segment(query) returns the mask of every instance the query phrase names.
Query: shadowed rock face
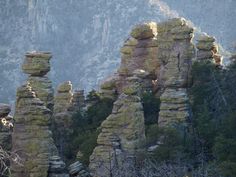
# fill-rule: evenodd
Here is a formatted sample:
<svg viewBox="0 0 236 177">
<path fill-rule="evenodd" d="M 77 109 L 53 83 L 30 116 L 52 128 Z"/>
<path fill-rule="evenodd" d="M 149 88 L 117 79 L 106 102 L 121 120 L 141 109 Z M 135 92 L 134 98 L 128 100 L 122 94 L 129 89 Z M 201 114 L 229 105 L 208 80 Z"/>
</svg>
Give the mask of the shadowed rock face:
<svg viewBox="0 0 236 177">
<path fill-rule="evenodd" d="M 10 106 L 6 104 L 0 103 L 0 118 L 2 118 L 8 116 L 8 114 L 9 114 L 11 110 Z"/>
<path fill-rule="evenodd" d="M 52 83 L 46 75 L 50 70 L 50 63 L 49 63 L 52 56 L 50 53 L 46 52 L 29 52 L 31 53 L 26 53 L 24 62 L 22 66 L 22 69 L 24 73 L 29 74 L 28 80 L 27 80 L 30 84 L 37 97 L 43 102 L 44 102 L 45 106 L 51 110 L 53 109 L 53 92 Z"/>
<path fill-rule="evenodd" d="M 119 159 L 122 154 L 125 154 L 131 156 L 133 155 L 142 148 L 142 144 L 145 139 L 145 133 L 143 108 L 138 96 L 132 95 L 121 94 L 115 103 L 112 112 L 102 124 L 101 127 L 101 132 L 98 137 L 97 142 L 98 146 L 94 149 L 93 153 L 90 158 L 90 169 L 94 177 L 109 176 L 110 163 L 113 168 L 117 159 Z"/>
<path fill-rule="evenodd" d="M 52 133 L 49 128 L 51 123 L 51 111 L 45 107 L 44 103 L 38 98 L 36 96 L 35 92 L 32 91 L 30 84 L 25 84 L 17 89 L 17 96 L 15 112 L 14 119 L 15 121 L 13 133 L 13 151 L 18 152 L 19 156 L 21 157 L 23 162 L 23 166 L 12 165 L 12 176 L 17 177 L 47 177 L 47 173 L 49 166 L 49 158 L 53 155 L 57 155 L 57 150 L 54 144 L 52 137 Z"/>
<path fill-rule="evenodd" d="M 10 113 L 11 109 L 10 105 L 5 104 L 1 103 L 0 104 L 0 146 L 5 150 L 10 150 L 11 148 L 11 130 L 13 125 L 12 123 L 13 121 L 12 117 L 8 115 Z"/>
<path fill-rule="evenodd" d="M 72 120 L 73 112 L 69 111 L 72 106 L 73 95 L 72 90 L 72 85 L 70 81 L 66 81 L 58 86 L 57 91 L 55 95 L 55 100 L 53 117 L 54 125 L 54 136 L 57 147 L 61 156 L 64 157 L 64 153 L 66 150 L 72 131 L 71 126 L 72 128 Z"/>
<path fill-rule="evenodd" d="M 66 166 L 64 162 L 62 161 L 60 157 L 56 156 L 52 156 L 50 159 L 49 163 L 50 167 L 49 165 L 48 177 L 69 177 L 69 175 L 66 171 Z"/>
</svg>

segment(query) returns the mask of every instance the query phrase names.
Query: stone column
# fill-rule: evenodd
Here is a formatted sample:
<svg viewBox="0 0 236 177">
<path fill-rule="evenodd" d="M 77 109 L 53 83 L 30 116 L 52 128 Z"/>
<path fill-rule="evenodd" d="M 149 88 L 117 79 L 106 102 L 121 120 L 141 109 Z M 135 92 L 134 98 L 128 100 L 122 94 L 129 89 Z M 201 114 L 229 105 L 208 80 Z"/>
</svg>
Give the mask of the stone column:
<svg viewBox="0 0 236 177">
<path fill-rule="evenodd" d="M 44 104 L 45 106 L 51 110 L 53 110 L 53 92 L 52 83 L 46 75 L 50 70 L 50 60 L 52 57 L 51 53 L 47 52 L 28 52 L 27 54 L 26 52 L 24 63 L 23 62 L 22 68 L 23 72 L 29 75 L 28 79 L 27 79 L 36 95 Z"/>
<path fill-rule="evenodd" d="M 193 36 L 193 28 L 189 26 L 185 20 L 181 18 L 175 18 L 177 19 L 172 19 L 166 22 L 161 23 L 157 25 L 158 27 L 157 31 L 158 31 L 157 39 L 158 43 L 158 52 L 157 59 L 161 62 L 160 73 L 159 71 L 158 81 L 163 89 L 163 93 L 160 98 L 161 102 L 158 122 L 159 126 L 171 126 L 177 123 L 184 123 L 189 117 L 189 113 L 187 89 L 189 86 L 189 82 L 191 67 L 192 60 L 195 55 L 195 51 L 194 46 L 191 41 Z"/>
<path fill-rule="evenodd" d="M 116 163 L 120 158 L 124 157 L 123 161 L 124 160 L 128 160 L 128 157 L 134 157 L 136 152 L 140 150 L 145 140 L 145 136 L 144 117 L 143 109 L 140 98 L 134 95 L 133 96 L 134 92 L 130 93 L 129 91 L 130 95 L 125 94 L 121 94 L 118 99 L 114 104 L 112 112 L 102 124 L 101 127 L 101 132 L 98 137 L 97 141 L 97 145 L 90 157 L 90 164 L 89 166 L 93 177 L 109 177 L 109 173 L 121 166 L 125 165 L 120 162 Z"/>
<path fill-rule="evenodd" d="M 45 107 L 45 103 L 36 97 L 36 93 L 32 89 L 32 88 L 29 83 L 23 85 L 17 89 L 17 96 L 15 112 L 14 118 L 15 122 L 12 136 L 13 138 L 13 151 L 18 153 L 23 162 L 23 166 L 19 166 L 13 163 L 11 167 L 13 177 L 47 177 L 49 166 L 49 161 L 50 157 L 57 154 L 57 150 L 54 144 L 52 137 L 52 133 L 50 129 L 51 119 L 51 111 Z"/>
</svg>

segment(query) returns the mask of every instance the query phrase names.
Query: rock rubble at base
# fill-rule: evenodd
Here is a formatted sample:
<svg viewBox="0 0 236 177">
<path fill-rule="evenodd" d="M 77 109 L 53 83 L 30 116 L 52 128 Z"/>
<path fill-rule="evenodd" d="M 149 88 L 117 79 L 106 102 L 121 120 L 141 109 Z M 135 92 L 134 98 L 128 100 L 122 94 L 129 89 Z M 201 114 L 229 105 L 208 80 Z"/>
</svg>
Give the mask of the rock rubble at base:
<svg viewBox="0 0 236 177">
<path fill-rule="evenodd" d="M 78 161 L 72 164 L 68 167 L 69 173 L 71 177 L 91 177 L 91 176 L 87 170 L 83 165 L 83 164 Z"/>
<path fill-rule="evenodd" d="M 52 156 L 50 159 L 49 164 L 48 177 L 69 177 L 69 174 L 67 172 L 65 163 L 63 162 L 59 156 Z"/>
</svg>

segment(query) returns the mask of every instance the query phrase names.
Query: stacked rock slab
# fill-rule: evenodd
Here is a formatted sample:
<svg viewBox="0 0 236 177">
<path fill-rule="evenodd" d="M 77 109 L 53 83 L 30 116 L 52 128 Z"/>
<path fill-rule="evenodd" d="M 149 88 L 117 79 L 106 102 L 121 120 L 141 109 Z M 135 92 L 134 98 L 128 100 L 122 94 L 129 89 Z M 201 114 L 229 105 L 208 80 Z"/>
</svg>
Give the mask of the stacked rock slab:
<svg viewBox="0 0 236 177">
<path fill-rule="evenodd" d="M 91 177 L 91 176 L 84 166 L 83 165 L 83 164 L 78 161 L 72 164 L 68 167 L 70 176 L 73 177 Z"/>
<path fill-rule="evenodd" d="M 197 40 L 197 44 L 196 46 L 198 50 L 197 53 L 197 59 L 198 61 L 202 61 L 207 60 L 214 61 L 214 63 L 218 66 L 222 65 L 221 64 L 221 59 L 222 59 L 221 55 L 218 52 L 218 47 L 216 43 L 215 42 L 215 38 L 207 35 L 208 34 L 202 34 Z"/>
<path fill-rule="evenodd" d="M 160 98 L 161 102 L 158 122 L 160 126 L 166 126 L 173 125 L 176 123 L 184 122 L 189 117 L 188 102 L 187 89 L 189 85 L 189 81 L 191 65 L 192 59 L 194 58 L 195 52 L 194 46 L 191 41 L 193 36 L 193 28 L 189 26 L 185 20 L 181 18 L 177 18 L 158 24 L 157 32 L 158 51 L 157 59 L 161 62 L 160 73 L 159 71 L 158 81 L 161 86 L 164 90 Z"/>
<path fill-rule="evenodd" d="M 128 77 L 133 77 L 138 72 L 145 73 L 145 77 L 143 77 L 143 81 L 144 81 L 147 88 L 152 89 L 152 80 L 156 80 L 159 71 L 160 63 L 157 59 L 158 44 L 156 39 L 157 33 L 157 24 L 153 22 L 142 24 L 134 27 L 131 32 L 131 37 L 126 41 L 125 41 L 124 45 L 121 49 L 121 65 L 118 70 L 118 74 L 119 78 L 117 79 L 116 86 L 119 94 L 123 92 L 123 87 L 126 86 L 129 81 Z"/>
<path fill-rule="evenodd" d="M 157 24 L 153 22 L 149 22 L 151 23 L 147 23 L 135 26 L 132 30 L 129 38 L 125 42 L 121 50 L 121 64 L 118 70 L 115 74 L 104 81 L 101 85 L 101 94 L 103 97 L 107 97 L 115 100 L 123 91 L 125 88 L 127 91 L 127 85 L 130 85 L 130 80 L 134 80 L 138 74 L 139 80 L 142 84 L 143 90 L 153 90 L 153 83 L 152 81 L 157 79 L 157 76 L 159 71 L 160 63 L 157 59 L 157 53 L 158 45 L 156 37 L 157 33 Z"/>
<path fill-rule="evenodd" d="M 11 110 L 10 106 L 6 104 L 0 103 L 0 135 L 0 146 L 5 150 L 10 150 L 11 148 L 11 130 L 13 126 L 12 121 L 12 117 L 7 114 L 9 114 Z"/>
<path fill-rule="evenodd" d="M 47 173 L 49 168 L 49 161 L 50 157 L 57 154 L 57 150 L 54 144 L 52 137 L 52 132 L 50 131 L 51 117 L 51 112 L 44 104 L 38 97 L 37 99 L 35 92 L 33 92 L 31 87 L 29 83 L 17 88 L 17 97 L 15 111 L 14 120 L 15 122 L 12 136 L 13 140 L 13 151 L 18 153 L 22 160 L 22 166 L 18 166 L 13 163 L 11 167 L 13 177 L 47 177 Z"/>
<path fill-rule="evenodd" d="M 90 164 L 89 166 L 93 177 L 108 177 L 110 171 L 116 165 L 116 161 L 122 154 L 127 156 L 131 156 L 135 154 L 135 152 L 141 149 L 143 141 L 145 140 L 144 119 L 143 108 L 139 97 L 131 94 L 132 95 L 121 94 L 117 100 L 114 104 L 112 112 L 102 124 L 101 127 L 101 132 L 98 137 L 97 142 L 97 146 L 90 157 Z M 122 164 L 117 165 L 123 165 Z"/>
<path fill-rule="evenodd" d="M 56 146 L 58 147 L 59 153 L 62 156 L 62 158 L 67 147 L 70 136 L 72 132 L 72 127 L 71 129 L 72 124 L 72 120 L 73 112 L 68 110 L 70 110 L 72 106 L 73 95 L 72 90 L 72 85 L 70 81 L 66 81 L 58 86 L 57 92 L 54 99 L 54 112 L 53 116 L 54 124 L 54 131 Z"/>
<path fill-rule="evenodd" d="M 50 158 L 49 165 L 48 177 L 69 177 L 69 175 L 66 171 L 66 166 L 64 162 L 63 162 L 59 156 L 53 156 Z"/>
<path fill-rule="evenodd" d="M 46 75 L 50 70 L 50 60 L 52 56 L 49 52 L 28 52 L 30 53 L 26 53 L 24 62 L 22 66 L 23 72 L 30 75 L 28 78 L 28 81 L 30 84 L 37 97 L 45 104 L 45 106 L 51 110 L 53 109 L 53 92 L 52 83 Z"/>
</svg>

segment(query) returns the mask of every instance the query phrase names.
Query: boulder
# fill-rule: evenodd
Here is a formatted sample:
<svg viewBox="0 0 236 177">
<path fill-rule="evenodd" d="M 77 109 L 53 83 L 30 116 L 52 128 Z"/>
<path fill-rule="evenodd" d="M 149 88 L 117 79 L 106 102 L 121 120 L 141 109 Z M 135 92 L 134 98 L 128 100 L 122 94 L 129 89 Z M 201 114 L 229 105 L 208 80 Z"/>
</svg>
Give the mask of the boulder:
<svg viewBox="0 0 236 177">
<path fill-rule="evenodd" d="M 147 23 L 135 26 L 132 30 L 131 32 L 131 36 L 136 39 L 144 39 L 151 38 L 155 36 L 157 30 L 156 23 L 152 22 L 148 23 Z"/>
<path fill-rule="evenodd" d="M 26 56 L 25 60 L 22 66 L 22 71 L 23 69 L 24 73 L 28 74 L 32 76 L 43 76 L 47 74 L 50 70 L 50 64 L 49 62 L 52 56 L 49 52 L 29 52 L 24 56 Z"/>
<path fill-rule="evenodd" d="M 69 177 L 69 175 L 66 171 L 66 166 L 64 162 L 63 162 L 59 156 L 52 156 L 50 159 L 49 164 L 48 177 Z"/>
<path fill-rule="evenodd" d="M 70 176 L 73 177 L 91 177 L 91 176 L 87 170 L 83 165 L 83 164 L 78 161 L 72 164 L 68 167 Z"/>
</svg>

